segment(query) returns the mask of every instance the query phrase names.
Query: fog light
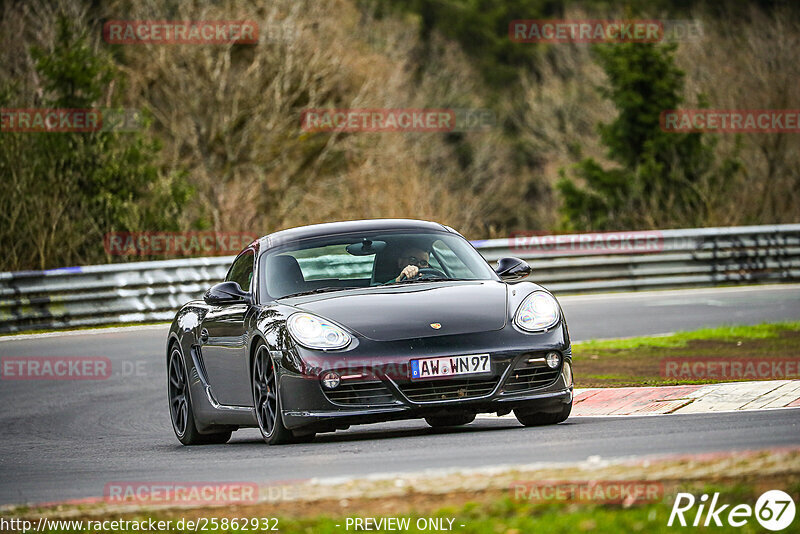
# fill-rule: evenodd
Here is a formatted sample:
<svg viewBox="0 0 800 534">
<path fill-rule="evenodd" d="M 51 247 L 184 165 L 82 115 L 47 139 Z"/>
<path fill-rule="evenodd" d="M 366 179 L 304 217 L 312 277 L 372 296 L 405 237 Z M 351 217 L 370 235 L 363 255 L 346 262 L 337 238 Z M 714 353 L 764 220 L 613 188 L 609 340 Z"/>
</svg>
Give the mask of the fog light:
<svg viewBox="0 0 800 534">
<path fill-rule="evenodd" d="M 549 352 L 546 356 L 546 360 L 547 364 L 550 368 L 554 369 L 558 367 L 560 363 L 560 355 L 555 352 Z"/>
<path fill-rule="evenodd" d="M 321 377 L 321 381 L 323 385 L 326 389 L 333 389 L 337 388 L 340 383 L 340 377 L 337 373 L 332 371 L 329 371 L 324 373 Z"/>
</svg>

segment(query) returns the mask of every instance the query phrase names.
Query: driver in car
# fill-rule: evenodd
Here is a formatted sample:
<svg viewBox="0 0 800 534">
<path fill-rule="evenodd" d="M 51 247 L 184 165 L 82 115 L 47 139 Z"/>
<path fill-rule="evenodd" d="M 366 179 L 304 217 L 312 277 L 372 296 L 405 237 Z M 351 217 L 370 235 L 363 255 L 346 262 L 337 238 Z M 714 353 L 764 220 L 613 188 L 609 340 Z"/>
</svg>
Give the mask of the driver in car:
<svg viewBox="0 0 800 534">
<path fill-rule="evenodd" d="M 429 268 L 429 253 L 422 249 L 415 247 L 410 247 L 405 249 L 403 253 L 398 258 L 398 268 L 401 269 L 400 274 L 394 279 L 389 281 L 389 283 L 395 282 L 399 282 L 405 279 L 411 279 L 417 277 L 421 268 Z"/>
</svg>

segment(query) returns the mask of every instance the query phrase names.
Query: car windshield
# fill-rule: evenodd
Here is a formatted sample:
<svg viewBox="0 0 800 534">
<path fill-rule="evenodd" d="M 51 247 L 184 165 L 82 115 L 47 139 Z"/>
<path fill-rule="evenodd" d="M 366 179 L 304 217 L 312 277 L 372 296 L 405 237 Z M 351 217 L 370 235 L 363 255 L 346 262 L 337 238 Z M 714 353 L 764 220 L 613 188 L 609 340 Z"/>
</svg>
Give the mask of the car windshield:
<svg viewBox="0 0 800 534">
<path fill-rule="evenodd" d="M 335 235 L 296 241 L 267 250 L 260 262 L 260 285 L 263 301 L 299 294 L 394 284 L 456 280 L 498 280 L 497 276 L 488 264 L 463 237 L 447 232 L 423 231 L 399 233 L 382 231 Z M 400 276 L 406 266 L 415 266 L 413 277 Z"/>
</svg>

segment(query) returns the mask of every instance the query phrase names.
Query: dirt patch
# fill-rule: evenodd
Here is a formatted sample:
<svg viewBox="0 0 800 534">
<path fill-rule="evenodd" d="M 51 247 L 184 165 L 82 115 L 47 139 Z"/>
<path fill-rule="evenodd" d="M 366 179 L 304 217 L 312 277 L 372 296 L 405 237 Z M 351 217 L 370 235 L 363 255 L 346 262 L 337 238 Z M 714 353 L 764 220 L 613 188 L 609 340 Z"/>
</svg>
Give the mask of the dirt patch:
<svg viewBox="0 0 800 534">
<path fill-rule="evenodd" d="M 735 378 L 713 379 L 678 379 L 665 376 L 662 370 L 662 361 L 675 359 L 693 362 L 703 359 L 722 359 L 732 361 L 771 359 L 790 359 L 800 361 L 800 331 L 783 331 L 774 337 L 763 339 L 745 339 L 740 341 L 704 340 L 690 340 L 685 347 L 640 347 L 629 349 L 583 349 L 579 343 L 573 347 L 574 374 L 577 387 L 615 387 L 649 385 L 671 385 L 737 381 Z M 800 378 L 796 376 L 770 376 L 758 377 L 748 376 L 739 380 L 772 380 L 786 378 Z"/>
</svg>

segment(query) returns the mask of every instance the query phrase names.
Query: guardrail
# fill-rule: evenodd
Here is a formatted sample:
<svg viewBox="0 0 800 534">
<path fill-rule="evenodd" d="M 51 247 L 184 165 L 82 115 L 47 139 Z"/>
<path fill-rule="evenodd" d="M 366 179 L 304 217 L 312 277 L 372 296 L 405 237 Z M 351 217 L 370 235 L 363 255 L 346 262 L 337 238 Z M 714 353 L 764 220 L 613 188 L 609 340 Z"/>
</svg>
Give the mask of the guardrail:
<svg viewBox="0 0 800 534">
<path fill-rule="evenodd" d="M 534 270 L 531 279 L 557 294 L 608 291 L 622 291 L 745 283 L 800 281 L 800 224 L 781 225 L 548 236 L 519 236 L 472 242 L 488 261 L 494 261 L 504 256 L 515 256 L 528 260 Z M 223 279 L 233 256 L 74 267 L 41 271 L 0 272 L 0 333 L 40 329 L 52 329 L 106 324 L 171 320 L 176 309 L 186 302 L 199 297 L 212 284 Z"/>
</svg>

